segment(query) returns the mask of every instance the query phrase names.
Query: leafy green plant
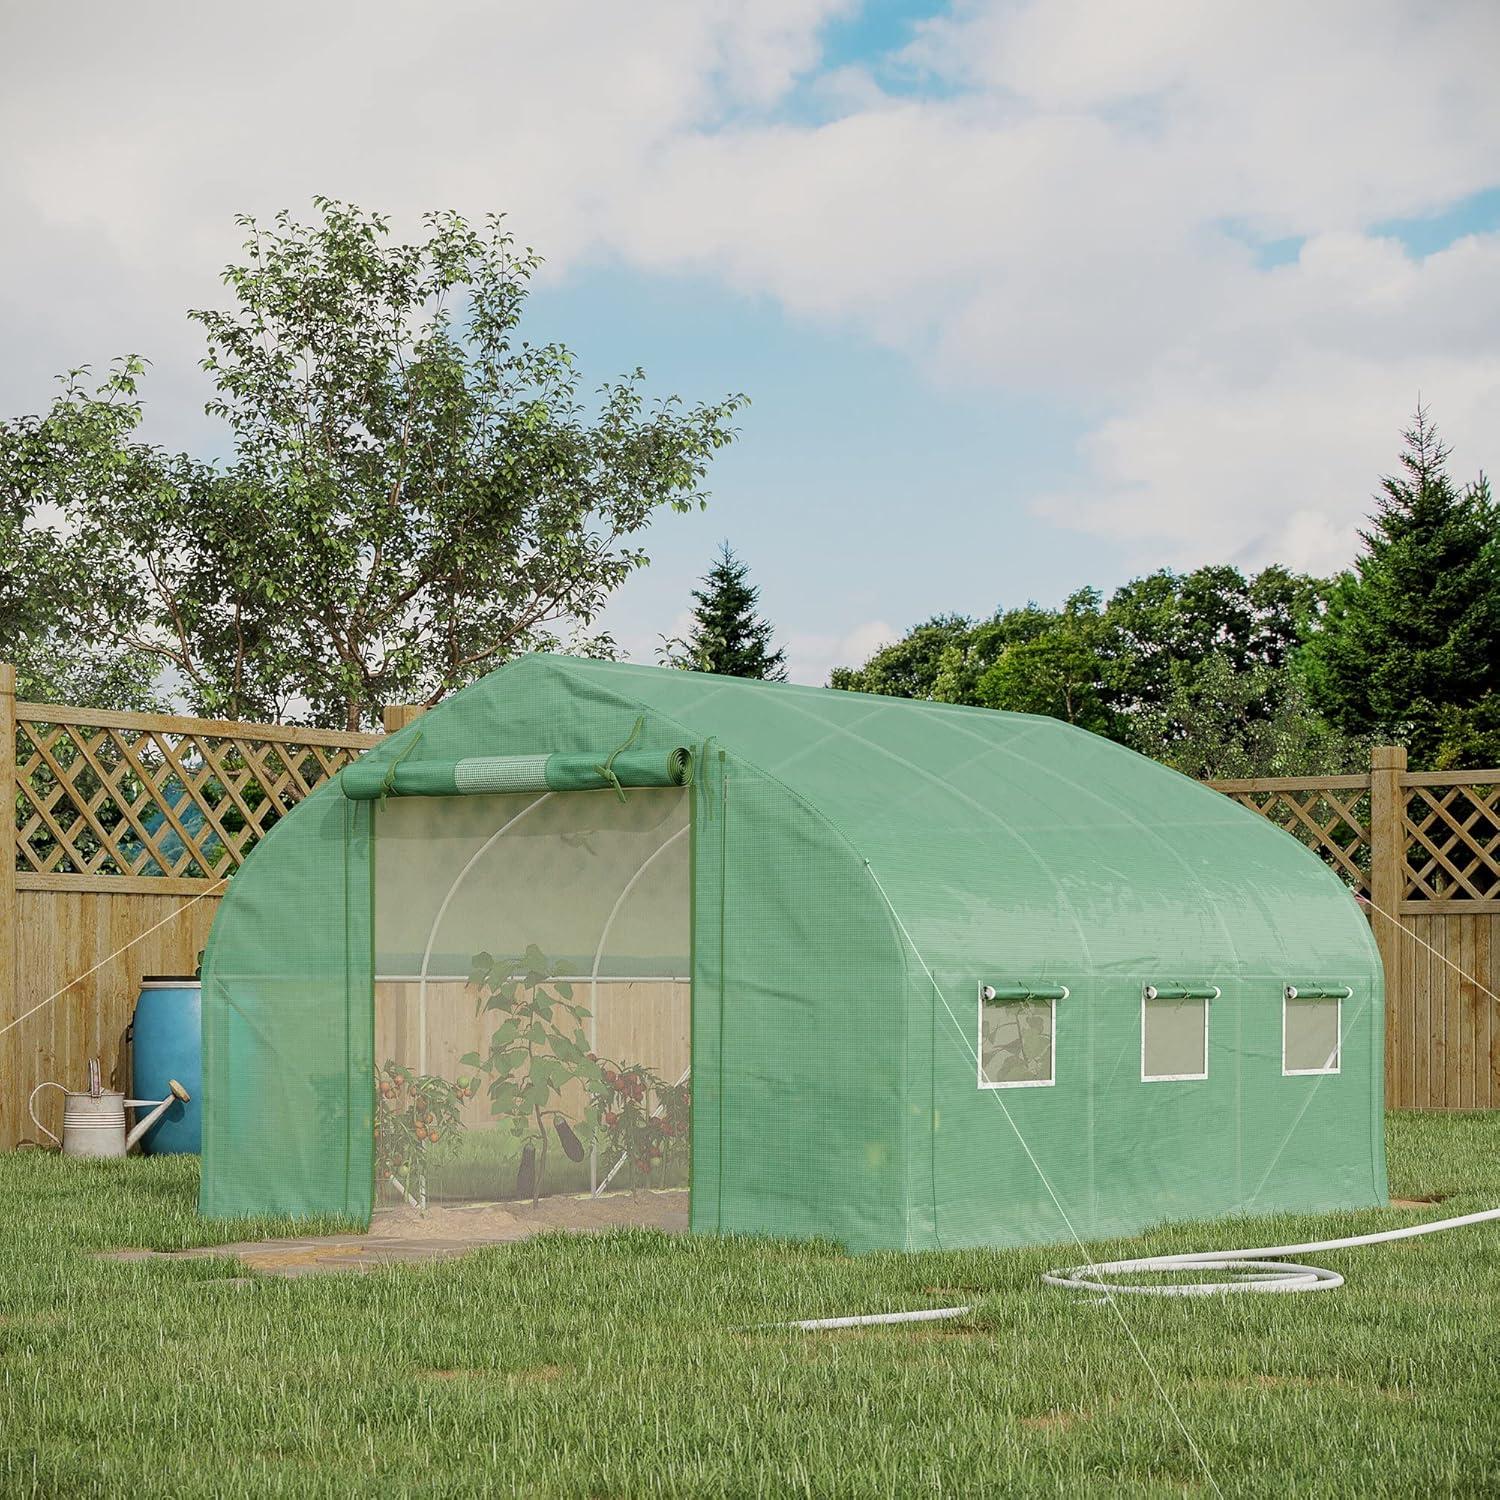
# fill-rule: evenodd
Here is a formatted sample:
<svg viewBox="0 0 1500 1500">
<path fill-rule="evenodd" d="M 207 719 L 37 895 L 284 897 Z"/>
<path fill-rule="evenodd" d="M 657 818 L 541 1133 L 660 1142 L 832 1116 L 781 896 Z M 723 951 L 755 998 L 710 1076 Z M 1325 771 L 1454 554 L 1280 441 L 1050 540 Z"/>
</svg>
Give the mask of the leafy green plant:
<svg viewBox="0 0 1500 1500">
<path fill-rule="evenodd" d="M 388 1059 L 376 1075 L 376 1160 L 377 1182 L 382 1184 L 394 1178 L 406 1194 L 425 1202 L 426 1176 L 426 1148 L 435 1145 L 460 1127 L 460 1108 L 474 1095 L 476 1080 L 457 1084 L 435 1076 L 417 1073 Z"/>
<path fill-rule="evenodd" d="M 513 1135 L 524 1143 L 516 1194 L 537 1200 L 544 1192 L 550 1136 L 554 1134 L 565 1153 L 574 1161 L 583 1159 L 584 1145 L 559 1103 L 563 1090 L 576 1081 L 591 1095 L 602 1085 L 603 1072 L 590 1050 L 583 1024 L 591 1012 L 573 999 L 572 985 L 552 975 L 547 957 L 534 945 L 529 945 L 519 961 L 482 952 L 472 959 L 468 983 L 477 992 L 479 1013 L 497 1013 L 503 1019 L 491 1036 L 487 1053 L 467 1053 L 461 1061 L 489 1076 L 488 1094 L 492 1116 L 509 1120 Z"/>
<path fill-rule="evenodd" d="M 635 1190 L 657 1166 L 665 1167 L 672 1158 L 687 1149 L 690 1129 L 691 1092 L 689 1082 L 669 1083 L 642 1064 L 620 1064 L 601 1059 L 599 1083 L 590 1090 L 596 1141 L 603 1147 L 611 1165 L 623 1155 Z"/>
</svg>

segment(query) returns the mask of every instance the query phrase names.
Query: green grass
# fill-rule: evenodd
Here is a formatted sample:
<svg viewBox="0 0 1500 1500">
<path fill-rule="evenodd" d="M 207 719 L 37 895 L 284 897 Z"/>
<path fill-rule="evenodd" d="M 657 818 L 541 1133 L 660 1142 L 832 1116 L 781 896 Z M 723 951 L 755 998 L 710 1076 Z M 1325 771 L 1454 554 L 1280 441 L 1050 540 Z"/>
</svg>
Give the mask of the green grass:
<svg viewBox="0 0 1500 1500">
<path fill-rule="evenodd" d="M 1040 1270 L 1078 1257 L 1066 1251 L 846 1256 L 831 1246 L 621 1234 L 597 1239 L 545 1238 L 438 1266 L 236 1284 L 232 1262 L 100 1262 L 89 1252 L 109 1246 L 177 1247 L 244 1236 L 248 1226 L 201 1225 L 193 1215 L 194 1163 L 169 1159 L 86 1165 L 25 1153 L 0 1159 L 0 1494 L 170 1495 L 526 1494 L 566 1496 L 1028 1494 L 1423 1495 L 1500 1491 L 1500 1228 L 1488 1225 L 1426 1240 L 1314 1258 L 1348 1275 L 1344 1290 L 1312 1296 L 1127 1301 L 1120 1307 L 1152 1370 L 1138 1357 L 1114 1310 L 1039 1287 Z M 1500 1204 L 1500 1114 L 1393 1118 L 1390 1131 L 1393 1190 L 1406 1196 L 1445 1194 L 1444 1213 Z M 1415 1215 L 1390 1211 L 1170 1228 L 1133 1242 L 1090 1247 L 1100 1256 L 1320 1237 L 1409 1222 Z M 744 1329 L 780 1319 L 934 1305 L 958 1295 L 977 1306 L 966 1323 L 833 1334 Z"/>
</svg>

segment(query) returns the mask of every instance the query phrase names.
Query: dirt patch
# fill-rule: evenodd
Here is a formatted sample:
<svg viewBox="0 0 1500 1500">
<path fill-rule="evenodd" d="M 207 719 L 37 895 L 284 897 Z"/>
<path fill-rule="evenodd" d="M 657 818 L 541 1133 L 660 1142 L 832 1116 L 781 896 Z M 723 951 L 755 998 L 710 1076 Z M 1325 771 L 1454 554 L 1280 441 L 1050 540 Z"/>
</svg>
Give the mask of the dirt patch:
<svg viewBox="0 0 1500 1500">
<path fill-rule="evenodd" d="M 1390 1203 L 1391 1208 L 1409 1210 L 1427 1208 L 1441 1203 L 1446 1200 L 1440 1194 L 1431 1196 L 1408 1198 L 1391 1198 Z"/>
<path fill-rule="evenodd" d="M 372 1220 L 369 1240 L 510 1242 L 548 1231 L 599 1232 L 619 1228 L 649 1228 L 682 1233 L 688 1228 L 689 1193 L 685 1190 L 645 1191 L 636 1196 L 627 1193 L 609 1194 L 596 1199 L 587 1194 L 544 1197 L 533 1206 L 528 1200 L 454 1205 L 430 1205 L 424 1214 L 406 1206 L 377 1209 Z"/>
<path fill-rule="evenodd" d="M 646 1228 L 683 1233 L 688 1227 L 689 1191 L 673 1190 L 633 1195 L 622 1193 L 595 1199 L 588 1195 L 547 1197 L 537 1203 L 487 1203 L 459 1206 L 431 1206 L 425 1215 L 407 1207 L 376 1210 L 369 1234 L 248 1242 L 172 1252 L 133 1250 L 109 1252 L 103 1258 L 130 1262 L 232 1256 L 251 1271 L 286 1277 L 329 1271 L 364 1270 L 388 1264 L 423 1264 L 456 1257 L 490 1245 L 514 1243 L 544 1232 L 598 1233 L 621 1228 Z"/>
<path fill-rule="evenodd" d="M 1057 1409 L 1039 1415 L 1022 1417 L 1019 1420 L 1021 1426 L 1032 1430 L 1052 1433 L 1068 1431 L 1090 1419 L 1091 1413 L 1080 1411 L 1070 1411 Z"/>
</svg>

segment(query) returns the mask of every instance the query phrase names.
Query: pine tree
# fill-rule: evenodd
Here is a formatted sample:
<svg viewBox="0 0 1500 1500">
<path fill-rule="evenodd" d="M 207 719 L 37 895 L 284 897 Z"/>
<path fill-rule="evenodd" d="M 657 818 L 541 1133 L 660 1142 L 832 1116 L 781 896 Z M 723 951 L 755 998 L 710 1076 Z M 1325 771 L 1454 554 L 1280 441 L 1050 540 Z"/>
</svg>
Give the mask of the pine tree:
<svg viewBox="0 0 1500 1500">
<path fill-rule="evenodd" d="M 748 582 L 748 567 L 735 556 L 727 541 L 722 544 L 720 555 L 693 594 L 693 627 L 689 640 L 666 640 L 661 654 L 666 664 L 692 670 L 773 681 L 785 680 L 785 651 L 773 648 L 774 627 L 756 612 L 760 590 Z"/>
<path fill-rule="evenodd" d="M 1447 474 L 1448 453 L 1426 411 L 1419 407 L 1400 459 L 1402 473 L 1384 478 L 1356 568 L 1335 585 L 1325 618 L 1304 649 L 1301 662 L 1316 706 L 1339 728 L 1351 734 L 1373 734 L 1405 740 L 1417 766 L 1442 758 L 1444 741 L 1473 734 L 1471 722 L 1492 723 L 1500 684 L 1500 524 L 1484 478 L 1460 491 Z"/>
</svg>

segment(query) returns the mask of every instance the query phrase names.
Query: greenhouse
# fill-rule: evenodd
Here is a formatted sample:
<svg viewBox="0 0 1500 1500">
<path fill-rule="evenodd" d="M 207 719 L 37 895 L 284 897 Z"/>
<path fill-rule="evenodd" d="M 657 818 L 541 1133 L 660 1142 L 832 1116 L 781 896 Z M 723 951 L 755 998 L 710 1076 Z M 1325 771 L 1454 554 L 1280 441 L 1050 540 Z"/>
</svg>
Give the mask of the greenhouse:
<svg viewBox="0 0 1500 1500">
<path fill-rule="evenodd" d="M 204 955 L 204 1214 L 370 1214 L 376 1205 L 679 1193 L 692 1231 L 830 1237 L 854 1249 L 1010 1245 L 1129 1233 L 1161 1220 L 1384 1204 L 1382 969 L 1366 920 L 1345 885 L 1295 839 L 1229 799 L 1113 744 L 1052 719 L 565 657 L 529 656 L 503 667 L 393 735 L 283 818 L 234 878 Z"/>
</svg>

